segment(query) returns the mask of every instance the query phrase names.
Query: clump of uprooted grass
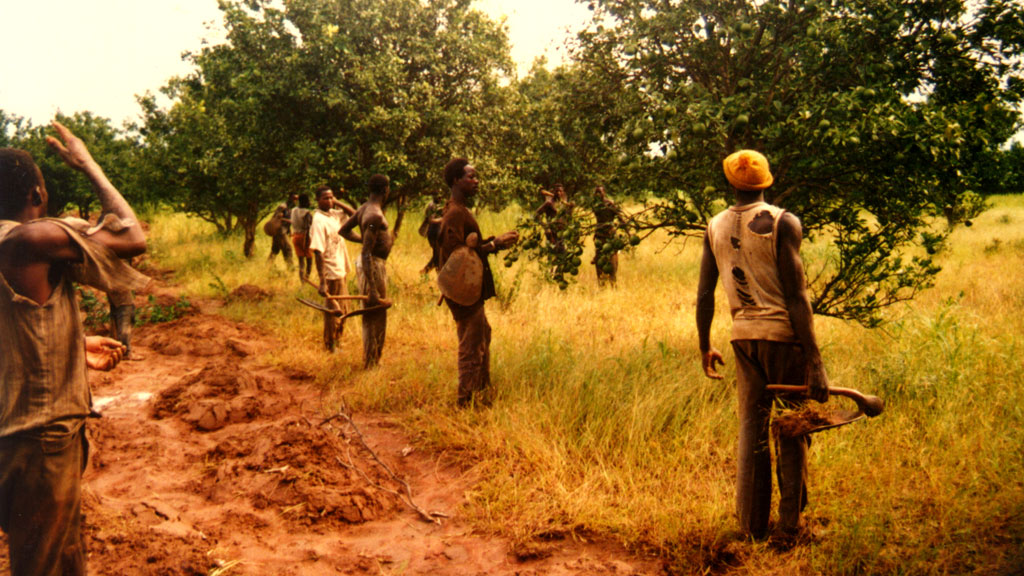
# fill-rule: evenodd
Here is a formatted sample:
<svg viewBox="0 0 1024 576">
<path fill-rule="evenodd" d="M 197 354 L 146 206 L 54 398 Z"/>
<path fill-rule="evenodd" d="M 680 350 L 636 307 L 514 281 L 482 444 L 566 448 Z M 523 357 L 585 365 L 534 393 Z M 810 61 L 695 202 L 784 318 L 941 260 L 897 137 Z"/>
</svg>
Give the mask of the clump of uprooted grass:
<svg viewBox="0 0 1024 576">
<path fill-rule="evenodd" d="M 348 323 L 339 354 L 320 351 L 320 317 L 296 303 L 295 297 L 313 295 L 280 261 L 268 267 L 269 239 L 259 238 L 254 260 L 240 258 L 241 238 L 223 239 L 191 219 L 163 214 L 154 220 L 151 235 L 154 258 L 173 269 L 190 294 L 217 298 L 244 283 L 259 284 L 273 295 L 261 303 L 227 303 L 224 314 L 256 324 L 279 336 L 282 345 L 267 360 L 310 372 L 323 387 L 326 407 L 343 399 L 359 409 L 389 412 L 402 421 L 419 444 L 464 464 L 479 479 L 467 495 L 466 513 L 480 528 L 509 536 L 523 557 L 545 553 L 545 545 L 560 538 L 613 537 L 636 550 L 660 553 L 672 572 L 811 574 L 1001 574 L 1020 566 L 1024 534 L 1024 362 L 1024 226 L 1024 199 L 1001 196 L 973 227 L 957 230 L 939 260 L 945 268 L 933 289 L 889 311 L 886 327 L 875 331 L 821 317 L 815 323 L 832 383 L 883 397 L 887 411 L 879 417 L 813 435 L 807 530 L 801 546 L 785 550 L 739 539 L 732 511 L 736 425 L 733 361 L 728 344 L 728 312 L 720 292 L 712 342 L 726 354 L 725 381 L 710 381 L 700 371 L 693 317 L 700 243 L 648 241 L 623 257 L 617 288 L 598 289 L 592 268 L 582 267 L 580 282 L 563 292 L 543 282 L 534 264 L 520 261 L 508 269 L 492 258 L 501 295 L 486 307 L 493 328 L 492 375 L 497 395 L 491 409 L 455 410 L 455 326 L 445 306 L 438 307 L 433 277 L 418 274 L 430 255 L 426 243 L 407 226 L 389 261 L 389 297 L 393 300 L 382 366 L 362 371 L 358 321 Z M 518 213 L 481 214 L 483 231 L 493 233 L 512 227 Z M 828 252 L 809 245 L 808 259 Z"/>
<path fill-rule="evenodd" d="M 812 404 L 808 404 L 795 408 L 781 410 L 772 420 L 771 424 L 773 433 L 782 438 L 795 438 L 843 424 L 850 421 L 837 411 L 825 408 Z"/>
</svg>

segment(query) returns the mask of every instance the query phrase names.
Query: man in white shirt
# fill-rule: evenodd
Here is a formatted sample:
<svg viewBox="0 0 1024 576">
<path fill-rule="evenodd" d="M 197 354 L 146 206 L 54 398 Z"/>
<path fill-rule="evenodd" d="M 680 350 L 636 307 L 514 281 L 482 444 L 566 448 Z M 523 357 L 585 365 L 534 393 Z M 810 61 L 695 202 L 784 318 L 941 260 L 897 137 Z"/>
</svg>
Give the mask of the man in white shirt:
<svg viewBox="0 0 1024 576">
<path fill-rule="evenodd" d="M 313 252 L 315 264 L 319 278 L 319 293 L 326 298 L 326 307 L 345 312 L 344 300 L 330 299 L 331 296 L 347 295 L 347 274 L 351 267 L 344 239 L 338 234 L 343 222 L 356 211 L 353 208 L 335 199 L 332 189 L 328 186 L 320 186 L 316 192 L 318 210 L 314 213 L 309 232 L 310 242 L 309 248 Z M 333 352 L 342 335 L 343 323 L 337 316 L 324 312 L 324 342 L 326 350 Z"/>
</svg>

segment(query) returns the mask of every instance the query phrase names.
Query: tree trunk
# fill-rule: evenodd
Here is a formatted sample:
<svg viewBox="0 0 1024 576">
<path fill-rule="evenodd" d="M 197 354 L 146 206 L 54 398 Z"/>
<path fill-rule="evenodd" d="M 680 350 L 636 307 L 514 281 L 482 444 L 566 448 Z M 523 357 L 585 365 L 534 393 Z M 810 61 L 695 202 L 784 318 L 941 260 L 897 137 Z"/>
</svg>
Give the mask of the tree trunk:
<svg viewBox="0 0 1024 576">
<path fill-rule="evenodd" d="M 247 220 L 243 222 L 244 237 L 243 253 L 246 258 L 252 258 L 254 254 L 254 249 L 256 233 L 256 221 Z"/>
<path fill-rule="evenodd" d="M 406 212 L 407 196 L 403 194 L 398 199 L 396 206 L 397 215 L 392 229 L 392 238 L 397 239 Z"/>
</svg>

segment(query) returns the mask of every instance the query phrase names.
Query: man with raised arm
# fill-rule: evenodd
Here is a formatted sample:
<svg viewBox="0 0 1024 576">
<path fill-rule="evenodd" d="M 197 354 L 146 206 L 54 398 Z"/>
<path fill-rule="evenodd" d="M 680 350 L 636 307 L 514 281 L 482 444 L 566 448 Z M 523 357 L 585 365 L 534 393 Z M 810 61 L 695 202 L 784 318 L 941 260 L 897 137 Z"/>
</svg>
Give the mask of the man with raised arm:
<svg viewBox="0 0 1024 576">
<path fill-rule="evenodd" d="M 346 279 L 351 267 L 343 238 L 339 234 L 342 222 L 356 211 L 349 206 L 335 199 L 332 189 L 327 185 L 318 187 L 316 194 L 318 208 L 313 216 L 309 232 L 309 249 L 313 252 L 314 260 L 319 279 L 318 291 L 326 300 L 325 307 L 345 312 L 346 308 L 343 300 L 330 297 L 348 295 Z M 333 352 L 342 334 L 344 324 L 340 318 L 331 313 L 324 312 L 324 346 L 327 351 Z"/>
<path fill-rule="evenodd" d="M 740 429 L 737 464 L 736 505 L 741 528 L 756 539 L 767 536 L 771 506 L 772 482 L 769 431 L 774 395 L 766 390 L 767 384 L 800 384 L 808 386 L 808 396 L 820 402 L 828 401 L 828 380 L 814 333 L 812 310 L 806 290 L 803 266 L 799 251 L 802 239 L 802 227 L 796 216 L 764 201 L 764 191 L 774 183 L 767 159 L 756 151 L 742 150 L 728 156 L 723 163 L 725 175 L 735 191 L 735 204 L 714 217 L 707 227 L 700 270 L 696 317 L 703 370 L 710 379 L 722 379 L 715 366 L 724 363 L 722 355 L 710 343 L 710 331 L 715 310 L 715 287 L 720 277 L 733 316 L 732 345 L 736 357 Z M 780 494 L 778 527 L 780 539 L 791 539 L 799 531 L 800 515 L 807 502 L 807 435 L 794 438 L 776 438 L 776 465 Z"/>
<path fill-rule="evenodd" d="M 145 252 L 145 235 L 130 206 L 110 183 L 81 140 L 58 122 L 52 123 L 61 140 L 48 136 L 47 142 L 67 164 L 89 178 L 103 210 L 101 220 L 93 227 L 83 220 L 46 218 L 48 196 L 41 172 L 27 152 L 8 148 L 0 149 L 0 441 L 0 527 L 8 535 L 11 575 L 85 574 L 85 556 L 81 533 L 81 477 L 87 454 L 84 424 L 92 409 L 86 374 L 86 368 L 109 370 L 120 361 L 125 348 L 114 339 L 85 337 L 72 281 L 79 282 L 107 292 L 140 290 L 149 280 L 121 261 Z"/>
<path fill-rule="evenodd" d="M 356 262 L 357 281 L 361 294 L 368 296 L 363 308 L 369 309 L 380 306 L 387 296 L 387 281 L 386 262 L 393 244 L 393 237 L 389 230 L 383 209 L 390 191 L 387 175 L 375 174 L 369 180 L 369 197 L 341 227 L 340 233 L 346 240 L 362 244 L 360 255 Z M 362 321 L 364 352 L 364 367 L 369 368 L 379 363 L 386 335 L 387 309 L 382 309 L 363 314 Z M 357 225 L 361 231 L 358 235 L 354 230 Z"/>
<path fill-rule="evenodd" d="M 478 223 L 466 205 L 479 189 L 476 169 L 464 158 L 454 158 L 444 168 L 444 179 L 450 190 L 450 197 L 445 207 L 439 234 L 440 246 L 439 267 L 443 272 L 448 261 L 459 248 L 466 247 L 482 261 L 482 281 L 478 291 L 474 290 L 473 295 L 459 304 L 446 294 L 445 300 L 457 325 L 459 386 L 457 400 L 460 407 L 470 406 L 475 400 L 485 404 L 490 401 L 486 395 L 490 385 L 489 362 L 489 349 L 491 330 L 484 311 L 484 301 L 496 295 L 493 278 L 487 262 L 487 255 L 512 246 L 518 241 L 518 234 L 515 230 L 483 241 Z"/>
</svg>

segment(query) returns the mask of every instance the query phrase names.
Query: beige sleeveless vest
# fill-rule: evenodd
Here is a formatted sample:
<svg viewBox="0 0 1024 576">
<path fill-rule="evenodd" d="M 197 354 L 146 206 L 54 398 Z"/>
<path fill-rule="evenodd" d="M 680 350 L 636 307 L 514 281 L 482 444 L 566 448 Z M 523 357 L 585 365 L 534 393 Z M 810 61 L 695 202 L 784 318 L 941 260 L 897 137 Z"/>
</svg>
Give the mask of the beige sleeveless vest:
<svg viewBox="0 0 1024 576">
<path fill-rule="evenodd" d="M 777 266 L 776 241 L 778 222 L 785 210 L 763 202 L 738 207 L 733 206 L 715 216 L 708 225 L 709 241 L 730 306 L 733 319 L 732 340 L 765 340 L 785 342 L 797 342 L 788 314 Z M 759 234 L 750 229 L 751 222 L 760 215 L 765 213 L 771 217 L 771 233 Z"/>
</svg>

